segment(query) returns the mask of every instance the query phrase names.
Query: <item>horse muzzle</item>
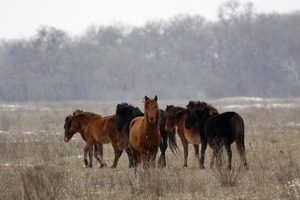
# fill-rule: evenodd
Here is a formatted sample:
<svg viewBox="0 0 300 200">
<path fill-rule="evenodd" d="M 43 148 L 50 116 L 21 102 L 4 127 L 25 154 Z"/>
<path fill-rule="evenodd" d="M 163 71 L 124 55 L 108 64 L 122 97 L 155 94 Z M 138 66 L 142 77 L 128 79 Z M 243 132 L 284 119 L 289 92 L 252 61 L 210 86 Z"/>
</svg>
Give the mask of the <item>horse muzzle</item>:
<svg viewBox="0 0 300 200">
<path fill-rule="evenodd" d="M 69 139 L 65 137 L 64 136 L 64 140 L 65 142 L 69 142 Z"/>
<path fill-rule="evenodd" d="M 157 118 L 149 118 L 149 122 L 151 123 L 155 123 L 156 119 Z"/>
<path fill-rule="evenodd" d="M 166 126 L 165 127 L 165 131 L 170 132 L 172 129 Z"/>
</svg>

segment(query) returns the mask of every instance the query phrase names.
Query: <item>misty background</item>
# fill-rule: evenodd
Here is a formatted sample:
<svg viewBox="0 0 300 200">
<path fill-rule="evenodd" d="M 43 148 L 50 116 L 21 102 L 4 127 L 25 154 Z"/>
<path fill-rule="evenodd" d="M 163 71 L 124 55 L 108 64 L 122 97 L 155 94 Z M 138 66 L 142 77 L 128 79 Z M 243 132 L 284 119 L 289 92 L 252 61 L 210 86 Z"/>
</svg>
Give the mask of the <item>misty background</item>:
<svg viewBox="0 0 300 200">
<path fill-rule="evenodd" d="M 63 30 L 47 26 L 41 26 L 34 37 L 23 39 L 0 40 L 0 101 L 70 101 L 83 100 L 98 101 L 121 100 L 141 100 L 144 95 L 158 95 L 159 99 L 170 100 L 178 100 L 240 96 L 271 97 L 300 97 L 300 12 L 283 13 L 255 13 L 251 3 L 239 3 L 235 1 L 230 1 L 220 6 L 218 20 L 210 21 L 199 15 L 178 15 L 168 20 L 159 20 L 147 22 L 144 26 L 135 27 L 122 24 L 117 24 L 109 26 L 90 26 L 83 35 L 71 36 Z"/>
</svg>

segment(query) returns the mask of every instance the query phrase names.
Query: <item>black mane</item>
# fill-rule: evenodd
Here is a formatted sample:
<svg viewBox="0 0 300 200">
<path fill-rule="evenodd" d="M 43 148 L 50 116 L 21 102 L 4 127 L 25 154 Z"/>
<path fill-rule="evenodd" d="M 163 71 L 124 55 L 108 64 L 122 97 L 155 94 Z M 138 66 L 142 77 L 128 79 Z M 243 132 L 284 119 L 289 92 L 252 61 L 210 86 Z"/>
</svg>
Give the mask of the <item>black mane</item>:
<svg viewBox="0 0 300 200">
<path fill-rule="evenodd" d="M 170 115 L 171 118 L 175 118 L 176 120 L 180 120 L 181 118 L 185 113 L 185 111 L 186 109 L 182 107 L 176 106 L 176 107 L 172 105 L 168 105 L 166 108 L 166 112 Z"/>
<path fill-rule="evenodd" d="M 64 126 L 64 128 L 72 126 L 71 125 L 72 119 L 72 115 L 68 115 L 67 117 L 66 115 Z"/>
<path fill-rule="evenodd" d="M 97 116 L 101 116 L 101 115 L 96 113 L 84 111 L 82 110 L 76 110 L 73 112 L 73 116 L 81 115 L 90 116 L 88 117 Z"/>
<path fill-rule="evenodd" d="M 135 117 L 144 116 L 144 115 L 139 108 L 126 103 L 120 103 L 122 104 L 118 104 L 116 108 L 117 124 L 117 129 L 120 131 L 124 132 L 125 134 L 129 136 L 129 127 L 131 120 L 135 118 Z"/>
<path fill-rule="evenodd" d="M 213 114 L 218 114 L 218 110 L 211 105 L 212 104 L 207 104 L 206 102 L 194 101 L 190 101 L 188 105 L 186 106 L 189 111 L 193 114 L 197 111 L 202 111 L 206 109 L 210 111 Z"/>
</svg>

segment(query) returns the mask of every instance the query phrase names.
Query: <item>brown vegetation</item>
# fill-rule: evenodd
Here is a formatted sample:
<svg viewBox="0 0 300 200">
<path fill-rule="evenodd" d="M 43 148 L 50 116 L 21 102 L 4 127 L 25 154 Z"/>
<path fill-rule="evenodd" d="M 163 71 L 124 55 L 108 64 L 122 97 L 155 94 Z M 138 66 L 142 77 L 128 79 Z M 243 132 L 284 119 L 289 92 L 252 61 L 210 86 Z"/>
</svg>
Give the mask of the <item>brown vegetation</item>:
<svg viewBox="0 0 300 200">
<path fill-rule="evenodd" d="M 211 157 L 211 149 L 208 147 L 205 164 L 206 170 L 199 169 L 197 160 L 192 157 L 189 158 L 189 168 L 182 168 L 182 156 L 174 156 L 168 149 L 166 155 L 168 164 L 166 168 L 155 168 L 148 171 L 129 169 L 126 155 L 121 156 L 117 169 L 95 167 L 91 169 L 85 168 L 82 162 L 82 149 L 84 142 L 78 133 L 67 145 L 63 140 L 63 131 L 64 117 L 77 109 L 81 109 L 108 115 L 114 113 L 116 102 L 110 103 L 55 103 L 23 104 L 16 108 L 1 104 L 0 109 L 0 199 L 140 199 L 238 199 L 242 200 L 259 199 L 300 199 L 300 193 L 300 135 L 299 131 L 300 121 L 300 99 L 250 99 L 239 98 L 235 99 L 205 100 L 222 112 L 230 110 L 237 112 L 244 118 L 246 131 L 245 136 L 246 151 L 250 169 L 247 171 L 240 167 L 240 162 L 236 152 L 233 153 L 233 170 L 229 171 L 221 169 L 209 169 L 209 161 Z M 104 162 L 113 163 L 114 152 L 111 145 L 104 145 Z M 159 107 L 164 108 L 166 104 L 185 106 L 187 102 L 161 102 Z M 143 106 L 139 102 L 134 105 Z"/>
</svg>

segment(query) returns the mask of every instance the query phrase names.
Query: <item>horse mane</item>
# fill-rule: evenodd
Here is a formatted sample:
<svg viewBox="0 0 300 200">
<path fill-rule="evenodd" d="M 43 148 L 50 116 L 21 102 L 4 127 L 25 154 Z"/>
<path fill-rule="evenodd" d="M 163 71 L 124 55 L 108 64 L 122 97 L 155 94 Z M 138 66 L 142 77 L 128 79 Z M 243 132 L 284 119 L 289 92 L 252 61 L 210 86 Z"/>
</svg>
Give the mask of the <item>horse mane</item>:
<svg viewBox="0 0 300 200">
<path fill-rule="evenodd" d="M 119 103 L 121 104 L 117 104 L 116 110 L 117 122 L 117 127 L 122 128 L 120 127 L 124 128 L 123 125 L 128 126 L 128 130 L 129 132 L 129 125 L 132 119 L 136 117 L 143 116 L 145 116 L 144 115 L 138 107 L 135 107 L 130 104 L 126 103 Z M 129 134 L 130 133 L 126 131 L 125 132 L 128 136 Z M 127 127 L 125 128 L 127 131 Z M 119 131 L 121 131 L 120 129 Z"/>
<path fill-rule="evenodd" d="M 185 108 L 177 106 L 176 107 L 172 105 L 167 105 L 166 109 L 166 113 L 167 111 L 173 119 L 174 117 L 176 120 L 180 120 L 183 115 L 185 112 Z"/>
<path fill-rule="evenodd" d="M 67 117 L 66 115 L 64 127 L 70 127 L 71 125 L 72 119 L 72 115 L 68 115 Z"/>
<path fill-rule="evenodd" d="M 73 112 L 73 116 L 83 115 L 89 117 L 97 116 L 101 117 L 101 115 L 96 113 L 83 111 L 84 110 L 76 110 Z"/>
<path fill-rule="evenodd" d="M 213 114 L 219 114 L 218 110 L 210 104 L 205 103 L 207 102 L 195 101 L 190 101 L 188 105 L 186 106 L 189 111 L 193 113 L 197 111 L 202 111 L 206 109 L 210 112 L 211 116 Z"/>
<path fill-rule="evenodd" d="M 119 142 L 118 144 L 120 148 L 124 148 L 128 146 L 129 144 L 129 127 L 131 120 L 135 118 L 135 117 L 144 116 L 144 115 L 138 107 L 135 107 L 127 103 L 119 103 L 121 104 L 117 104 L 116 110 L 117 124 L 116 123 L 117 129 L 122 133 L 120 134 L 119 135 Z"/>
</svg>

